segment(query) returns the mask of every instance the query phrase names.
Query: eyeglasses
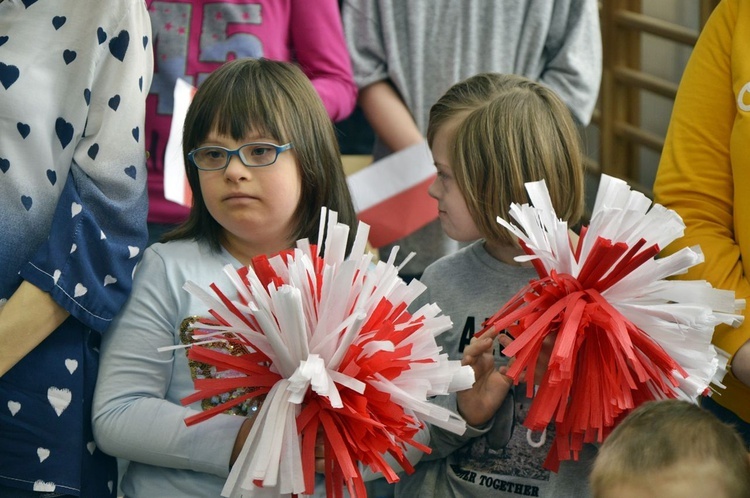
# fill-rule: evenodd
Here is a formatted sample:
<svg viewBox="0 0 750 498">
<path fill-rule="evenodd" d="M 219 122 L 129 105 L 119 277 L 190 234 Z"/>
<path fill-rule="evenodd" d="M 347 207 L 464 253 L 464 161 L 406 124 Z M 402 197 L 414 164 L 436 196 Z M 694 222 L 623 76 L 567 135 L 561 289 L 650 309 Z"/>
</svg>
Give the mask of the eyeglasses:
<svg viewBox="0 0 750 498">
<path fill-rule="evenodd" d="M 270 165 L 275 163 L 280 153 L 293 148 L 293 144 L 277 145 L 269 143 L 254 142 L 245 144 L 236 149 L 232 150 L 218 146 L 207 146 L 197 148 L 188 153 L 188 158 L 198 169 L 206 171 L 213 171 L 225 169 L 228 165 L 232 156 L 236 155 L 246 167 L 261 167 Z"/>
</svg>

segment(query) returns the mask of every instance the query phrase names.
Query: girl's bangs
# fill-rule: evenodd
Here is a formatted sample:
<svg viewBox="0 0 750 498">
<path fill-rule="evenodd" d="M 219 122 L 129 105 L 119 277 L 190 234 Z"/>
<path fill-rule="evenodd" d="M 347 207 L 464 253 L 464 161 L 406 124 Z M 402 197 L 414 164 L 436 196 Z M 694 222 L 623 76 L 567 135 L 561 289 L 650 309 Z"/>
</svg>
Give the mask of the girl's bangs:
<svg viewBox="0 0 750 498">
<path fill-rule="evenodd" d="M 273 107 L 269 103 L 264 91 L 256 85 L 242 85 L 236 84 L 231 86 L 232 90 L 227 93 L 224 98 L 220 100 L 212 111 L 213 117 L 212 128 L 222 135 L 229 136 L 238 141 L 242 140 L 249 136 L 262 136 L 278 140 L 282 139 L 278 124 L 279 116 L 275 115 Z"/>
</svg>

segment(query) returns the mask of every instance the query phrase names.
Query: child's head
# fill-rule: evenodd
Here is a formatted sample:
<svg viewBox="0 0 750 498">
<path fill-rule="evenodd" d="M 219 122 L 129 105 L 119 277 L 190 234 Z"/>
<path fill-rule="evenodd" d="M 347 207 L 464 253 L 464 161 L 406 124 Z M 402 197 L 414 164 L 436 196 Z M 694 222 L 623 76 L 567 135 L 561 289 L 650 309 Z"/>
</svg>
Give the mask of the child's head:
<svg viewBox="0 0 750 498">
<path fill-rule="evenodd" d="M 737 498 L 750 496 L 750 461 L 743 441 L 734 429 L 718 420 L 715 416 L 701 408 L 686 401 L 665 400 L 645 403 L 628 415 L 611 433 L 600 448 L 591 476 L 592 491 L 595 498 L 621 498 L 635 496 L 646 498 L 680 498 L 688 496 L 709 496 L 713 498 Z"/>
<path fill-rule="evenodd" d="M 229 173 L 234 169 L 247 183 L 259 178 L 273 168 L 278 168 L 283 156 L 296 162 L 299 188 L 291 188 L 299 198 L 293 202 L 296 207 L 287 222 L 289 246 L 302 237 L 316 241 L 322 205 L 338 212 L 339 221 L 354 226 L 355 215 L 346 183 L 333 126 L 317 93 L 305 74 L 292 64 L 264 59 L 240 59 L 225 64 L 207 77 L 196 93 L 187 113 L 183 134 L 183 152 L 188 180 L 193 193 L 193 204 L 188 220 L 168 238 L 174 239 L 187 238 L 207 240 L 213 248 L 218 249 L 226 230 L 210 212 L 211 198 L 208 205 L 200 181 L 211 175 L 226 175 L 222 181 L 234 182 Z M 278 153 L 276 163 L 261 167 L 244 167 L 237 157 L 232 157 L 227 168 L 221 171 L 200 171 L 187 156 L 194 149 L 207 145 L 219 145 L 231 149 L 256 140 L 258 136 L 277 145 L 291 144 L 291 149 Z M 277 192 L 264 192 L 269 197 L 281 195 Z"/>
<path fill-rule="evenodd" d="M 438 178 L 429 191 L 440 202 L 443 191 L 458 190 L 465 201 L 464 207 L 480 234 L 465 236 L 466 241 L 479 236 L 491 242 L 503 245 L 515 244 L 515 237 L 495 221 L 497 216 L 507 219 L 511 203 L 529 203 L 524 184 L 531 181 L 546 180 L 557 216 L 571 224 L 577 223 L 583 211 L 583 164 L 579 132 L 567 107 L 551 89 L 524 77 L 485 72 L 453 85 L 431 108 L 427 136 L 439 172 Z M 440 218 L 448 235 L 463 240 L 450 232 L 450 213 Z M 453 225 L 466 225 L 460 222 Z"/>
</svg>

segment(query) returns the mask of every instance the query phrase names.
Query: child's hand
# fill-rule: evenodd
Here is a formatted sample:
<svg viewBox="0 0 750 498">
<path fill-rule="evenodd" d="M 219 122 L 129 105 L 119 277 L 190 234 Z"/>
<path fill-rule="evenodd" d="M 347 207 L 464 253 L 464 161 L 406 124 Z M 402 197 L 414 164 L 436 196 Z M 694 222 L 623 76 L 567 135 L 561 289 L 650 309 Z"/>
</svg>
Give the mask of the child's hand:
<svg viewBox="0 0 750 498">
<path fill-rule="evenodd" d="M 324 438 L 322 429 L 319 429 L 316 440 L 315 453 L 315 471 L 322 474 L 325 473 L 325 453 Z"/>
<path fill-rule="evenodd" d="M 249 435 L 253 425 L 255 418 L 246 418 L 241 426 L 235 441 L 230 457 L 230 468 L 235 463 L 241 452 L 246 440 Z"/>
<path fill-rule="evenodd" d="M 230 456 L 230 468 L 236 461 L 240 454 L 248 436 L 249 436 L 257 416 L 260 411 L 262 404 L 265 399 L 265 394 L 260 398 L 256 398 L 257 405 L 254 405 L 254 415 L 246 417 L 237 434 Z"/>
<path fill-rule="evenodd" d="M 458 411 L 470 426 L 480 426 L 490 420 L 502 404 L 512 385 L 512 379 L 506 376 L 507 366 L 495 368 L 494 345 L 498 332 L 492 329 L 479 338 L 473 338 L 464 351 L 462 365 L 471 365 L 475 374 L 475 382 L 471 388 L 457 393 Z M 503 335 L 499 340 L 500 344 L 509 343 L 511 339 Z"/>
<path fill-rule="evenodd" d="M 534 385 L 540 385 L 548 368 L 550 359 L 554 346 L 557 334 L 551 334 L 544 338 L 536 363 L 534 374 Z M 499 341 L 503 346 L 507 346 L 512 340 L 506 336 L 500 336 Z M 519 377 L 519 383 L 525 383 L 528 371 L 529 370 L 524 370 Z M 509 365 L 514 361 L 514 358 L 510 358 Z"/>
</svg>

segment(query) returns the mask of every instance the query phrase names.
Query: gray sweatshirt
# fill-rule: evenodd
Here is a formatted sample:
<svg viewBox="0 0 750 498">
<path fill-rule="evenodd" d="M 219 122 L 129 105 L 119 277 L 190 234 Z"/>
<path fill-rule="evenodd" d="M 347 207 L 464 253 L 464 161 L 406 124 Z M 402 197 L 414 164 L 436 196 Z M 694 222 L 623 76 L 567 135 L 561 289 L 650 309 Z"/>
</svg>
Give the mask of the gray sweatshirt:
<svg viewBox="0 0 750 498">
<path fill-rule="evenodd" d="M 545 435 L 534 433 L 530 438 L 532 442 L 545 441 L 537 447 L 530 443 L 527 429 L 522 425 L 531 400 L 525 397 L 526 386 L 522 385 L 512 391 L 488 427 L 478 430 L 472 428 L 463 436 L 457 436 L 435 427 L 430 427 L 430 445 L 432 453 L 423 457 L 412 476 L 401 474 L 401 480 L 396 486 L 396 497 L 429 496 L 433 497 L 514 496 L 532 496 L 562 498 L 584 498 L 590 495 L 587 478 L 597 450 L 588 444 L 579 460 L 563 462 L 558 473 L 550 472 L 542 467 L 554 437 L 554 427 L 548 428 Z M 485 251 L 483 241 L 478 241 L 429 266 L 421 279 L 428 289 L 413 309 L 426 302 L 434 302 L 453 320 L 453 329 L 436 337 L 451 359 L 460 359 L 464 348 L 485 319 L 491 316 L 533 278 L 538 278 L 533 268 L 513 266 L 498 261 Z M 455 397 L 437 397 L 435 401 L 455 409 Z"/>
</svg>

